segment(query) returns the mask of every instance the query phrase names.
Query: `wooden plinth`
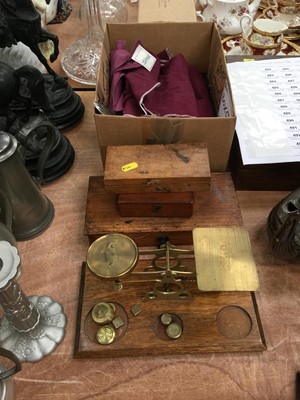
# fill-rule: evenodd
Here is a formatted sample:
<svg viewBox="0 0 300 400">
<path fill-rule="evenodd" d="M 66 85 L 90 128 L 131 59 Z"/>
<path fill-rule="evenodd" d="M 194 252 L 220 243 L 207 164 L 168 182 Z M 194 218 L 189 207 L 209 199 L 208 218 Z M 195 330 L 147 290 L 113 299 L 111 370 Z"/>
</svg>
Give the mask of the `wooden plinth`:
<svg viewBox="0 0 300 400">
<path fill-rule="evenodd" d="M 156 246 L 158 237 L 163 236 L 167 236 L 172 244 L 177 245 L 192 245 L 192 229 L 196 227 L 225 226 L 243 226 L 243 223 L 233 183 L 229 173 L 213 173 L 211 176 L 211 187 L 209 191 L 194 192 L 193 214 L 191 218 L 156 218 L 158 217 L 136 218 L 120 217 L 117 208 L 117 196 L 105 190 L 102 177 L 90 177 L 87 200 L 85 224 L 85 235 L 87 235 L 91 243 L 100 236 L 110 233 L 116 232 L 125 234 L 129 236 L 135 241 L 138 246 Z"/>
<path fill-rule="evenodd" d="M 74 355 L 77 358 L 95 358 L 141 356 L 155 356 L 171 354 L 222 352 L 263 351 L 266 347 L 254 293 L 248 292 L 199 292 L 195 281 L 185 282 L 185 288 L 189 290 L 193 296 L 191 300 L 143 300 L 144 295 L 153 287 L 150 282 L 141 284 L 124 282 L 122 291 L 117 292 L 113 291 L 111 282 L 101 280 L 92 273 L 83 262 Z M 101 301 L 111 302 L 115 304 L 116 314 L 122 318 L 124 325 L 116 330 L 116 338 L 114 342 L 108 345 L 98 344 L 96 340 L 96 332 L 99 327 L 91 318 L 90 313 L 94 305 Z M 177 339 L 171 339 L 166 336 L 165 329 L 160 322 L 160 316 L 164 313 L 171 313 L 174 319 L 182 324 L 183 334 Z M 135 317 L 130 310 L 134 305 L 138 305 L 142 311 Z M 147 260 L 141 260 L 136 268 L 145 268 Z"/>
<path fill-rule="evenodd" d="M 133 280 L 133 275 L 126 277 L 121 292 L 114 291 L 111 281 L 102 280 L 94 275 L 84 263 L 82 267 L 82 272 L 74 356 L 80 358 L 115 357 L 214 352 L 262 351 L 266 349 L 254 293 L 250 292 L 200 292 L 195 281 L 186 281 L 183 287 L 193 295 L 190 299 L 172 300 L 168 299 L 144 300 L 145 296 L 153 287 L 153 282 L 134 283 L 127 280 Z M 167 236 L 172 244 L 177 246 L 192 245 L 192 230 L 196 227 L 222 227 L 243 226 L 243 223 L 233 183 L 230 174 L 220 173 L 211 175 L 211 191 L 196 192 L 194 198 L 194 211 L 191 218 L 123 218 L 118 214 L 116 205 L 117 197 L 104 189 L 103 178 L 91 177 L 89 182 L 85 226 L 85 232 L 91 242 L 103 235 L 111 233 L 122 233 L 131 237 L 139 247 L 157 247 L 157 237 Z M 121 317 L 124 325 L 116 329 L 116 337 L 113 343 L 106 345 L 97 344 L 96 333 L 99 327 L 91 318 L 91 310 L 100 301 L 115 303 L 116 315 Z M 170 339 L 166 334 L 165 327 L 160 324 L 160 316 L 164 313 L 171 313 L 174 319 L 182 325 L 183 332 L 179 339 Z M 141 258 L 135 270 L 142 270 L 149 265 L 149 260 Z M 184 261 L 190 271 L 195 271 L 194 259 L 191 257 Z M 130 309 L 137 304 L 142 311 L 135 317 Z"/>
</svg>

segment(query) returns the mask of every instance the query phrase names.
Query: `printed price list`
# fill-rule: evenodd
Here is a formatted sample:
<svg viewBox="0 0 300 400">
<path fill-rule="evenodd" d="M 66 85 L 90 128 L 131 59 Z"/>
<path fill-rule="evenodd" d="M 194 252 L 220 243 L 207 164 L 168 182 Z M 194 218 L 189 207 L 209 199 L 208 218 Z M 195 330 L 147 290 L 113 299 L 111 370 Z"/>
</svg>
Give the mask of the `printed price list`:
<svg viewBox="0 0 300 400">
<path fill-rule="evenodd" d="M 299 154 L 300 150 L 300 76 L 299 72 L 300 65 L 299 63 L 287 65 L 287 63 L 270 63 L 266 64 L 263 62 L 265 64 L 262 69 L 265 85 L 274 102 L 275 110 L 282 123 L 291 149 L 294 154 Z"/>
</svg>

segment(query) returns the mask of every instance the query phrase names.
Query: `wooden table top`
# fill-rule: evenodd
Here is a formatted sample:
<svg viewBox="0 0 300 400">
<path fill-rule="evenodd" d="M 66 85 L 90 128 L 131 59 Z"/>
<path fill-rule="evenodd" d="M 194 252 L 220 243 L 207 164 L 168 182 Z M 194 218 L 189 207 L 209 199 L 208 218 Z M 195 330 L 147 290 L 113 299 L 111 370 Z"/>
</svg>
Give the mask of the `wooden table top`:
<svg viewBox="0 0 300 400">
<path fill-rule="evenodd" d="M 55 217 L 51 226 L 40 236 L 29 241 L 18 243 L 23 268 L 20 280 L 21 286 L 27 295 L 49 295 L 63 305 L 68 321 L 66 335 L 63 341 L 52 354 L 35 364 L 24 363 L 22 371 L 14 377 L 16 400 L 89 399 L 167 399 L 218 399 L 261 400 L 294 399 L 296 370 L 300 369 L 299 353 L 300 349 L 299 332 L 300 318 L 297 308 L 299 304 L 300 270 L 298 265 L 276 260 L 268 248 L 265 230 L 266 218 L 273 207 L 287 192 L 237 192 L 245 225 L 250 235 L 253 253 L 257 265 L 261 288 L 256 295 L 268 350 L 257 353 L 192 354 L 177 356 L 84 360 L 73 359 L 73 355 L 81 265 L 85 259 L 89 240 L 83 235 L 88 182 L 89 176 L 103 174 L 93 117 L 93 92 L 82 92 L 81 96 L 86 106 L 86 112 L 82 122 L 66 134 L 76 150 L 75 163 L 69 172 L 56 181 L 42 188 L 43 193 L 54 203 Z"/>
<path fill-rule="evenodd" d="M 261 287 L 256 296 L 267 345 L 267 351 L 252 353 L 226 353 L 196 354 L 91 360 L 87 359 L 74 359 L 73 355 L 81 266 L 86 257 L 88 241 L 83 233 L 88 183 L 89 176 L 103 174 L 93 115 L 93 91 L 79 91 L 86 108 L 83 120 L 66 134 L 76 151 L 76 159 L 70 171 L 58 180 L 42 188 L 43 193 L 54 203 L 55 217 L 51 226 L 40 236 L 29 241 L 17 243 L 23 267 L 20 279 L 21 288 L 28 295 L 48 295 L 63 305 L 68 321 L 66 335 L 63 341 L 52 354 L 35 364 L 24 363 L 22 370 L 14 378 L 15 400 L 89 400 L 93 399 L 110 400 L 129 399 L 174 400 L 215 400 L 219 399 L 228 400 L 295 400 L 295 375 L 300 368 L 300 316 L 298 308 L 300 303 L 300 266 L 275 259 L 267 245 L 265 226 L 267 216 L 276 203 L 285 196 L 286 192 L 237 192 L 243 219 L 250 236 L 253 253 L 257 266 Z M 49 27 L 61 31 L 61 44 L 64 49 L 73 34 L 66 24 Z M 76 18 L 76 11 L 69 17 Z"/>
</svg>

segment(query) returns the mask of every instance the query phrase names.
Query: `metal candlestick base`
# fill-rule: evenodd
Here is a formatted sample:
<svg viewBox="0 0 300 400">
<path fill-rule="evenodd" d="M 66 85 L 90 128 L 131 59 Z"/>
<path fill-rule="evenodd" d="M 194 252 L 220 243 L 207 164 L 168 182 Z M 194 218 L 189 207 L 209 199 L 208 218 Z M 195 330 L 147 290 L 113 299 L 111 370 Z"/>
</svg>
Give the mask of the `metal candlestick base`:
<svg viewBox="0 0 300 400">
<path fill-rule="evenodd" d="M 37 362 L 47 355 L 54 351 L 56 347 L 64 338 L 67 319 L 60 304 L 54 301 L 51 297 L 45 296 L 33 296 L 27 297 L 22 291 L 15 279 L 18 274 L 18 269 L 20 265 L 20 258 L 18 254 L 17 249 L 5 241 L 0 241 L 0 303 L 4 310 L 5 314 L 0 321 L 0 346 L 10 351 L 16 355 L 21 362 Z"/>
<path fill-rule="evenodd" d="M 54 301 L 51 297 L 45 296 L 29 296 L 29 300 L 37 309 L 40 315 L 38 324 L 32 329 L 27 332 L 19 332 L 14 328 L 5 316 L 0 320 L 0 338 L 1 346 L 15 354 L 21 362 L 35 362 L 39 361 L 45 356 L 54 351 L 57 346 L 64 338 L 67 319 L 60 304 Z"/>
</svg>

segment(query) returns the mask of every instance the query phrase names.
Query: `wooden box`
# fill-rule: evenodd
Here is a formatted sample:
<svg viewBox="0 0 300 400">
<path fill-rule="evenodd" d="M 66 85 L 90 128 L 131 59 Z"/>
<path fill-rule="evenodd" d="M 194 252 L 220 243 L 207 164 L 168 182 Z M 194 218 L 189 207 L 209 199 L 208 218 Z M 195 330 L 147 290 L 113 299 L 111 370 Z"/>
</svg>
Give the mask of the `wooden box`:
<svg viewBox="0 0 300 400">
<path fill-rule="evenodd" d="M 160 237 L 168 237 L 171 243 L 175 245 L 188 245 L 193 244 L 192 235 L 193 228 L 198 227 L 221 226 L 243 226 L 243 222 L 234 187 L 230 173 L 213 173 L 211 179 L 211 190 L 202 192 L 194 192 L 193 214 L 191 218 L 170 218 L 148 217 L 139 218 L 131 217 L 121 217 L 117 210 L 117 196 L 105 190 L 102 177 L 90 177 L 87 198 L 84 233 L 88 237 L 90 244 L 99 237 L 109 233 L 122 233 L 128 235 L 135 241 L 138 246 L 157 246 Z"/>
<path fill-rule="evenodd" d="M 185 192 L 209 190 L 211 176 L 210 172 L 207 148 L 204 144 L 194 143 L 180 144 L 150 145 L 108 146 L 104 172 L 104 185 L 106 190 L 111 193 L 117 193 L 166 192 Z"/>
<path fill-rule="evenodd" d="M 243 164 L 241 153 L 237 137 L 235 136 L 230 156 L 229 165 L 236 190 L 277 191 L 293 191 L 299 187 L 300 162 L 266 164 L 244 165 Z"/>
<path fill-rule="evenodd" d="M 128 193 L 122 193 L 118 195 L 117 206 L 120 216 L 125 217 L 167 217 L 188 218 L 192 216 L 193 212 L 193 192 L 174 192 L 170 193 L 136 193 L 132 194 Z"/>
</svg>

